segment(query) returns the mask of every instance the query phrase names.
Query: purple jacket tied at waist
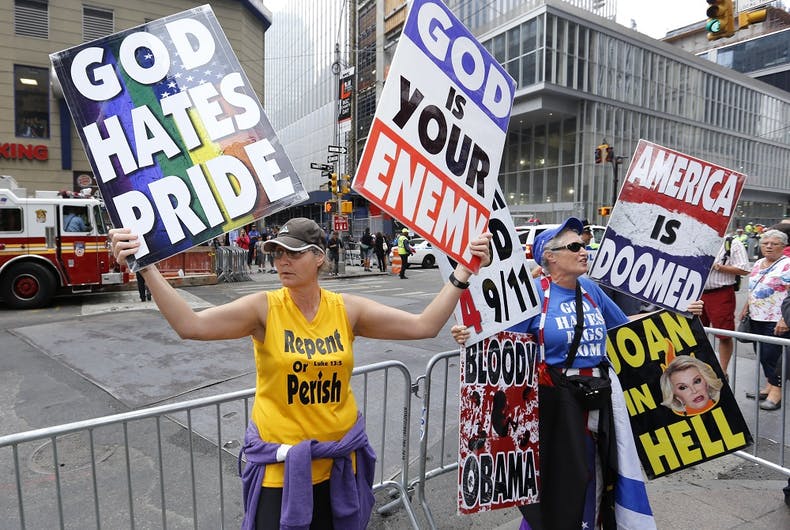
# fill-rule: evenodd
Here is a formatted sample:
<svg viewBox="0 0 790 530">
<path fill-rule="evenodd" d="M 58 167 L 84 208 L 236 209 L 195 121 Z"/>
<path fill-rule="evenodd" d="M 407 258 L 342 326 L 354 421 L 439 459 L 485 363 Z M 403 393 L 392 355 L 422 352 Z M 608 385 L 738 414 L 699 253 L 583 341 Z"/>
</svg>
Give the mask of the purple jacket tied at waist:
<svg viewBox="0 0 790 530">
<path fill-rule="evenodd" d="M 334 527 L 340 529 L 363 529 L 367 526 L 374 502 L 372 488 L 376 456 L 366 436 L 364 419 L 360 413 L 352 428 L 339 441 L 325 442 L 306 440 L 290 448 L 286 456 L 280 527 L 285 530 L 307 530 L 310 526 L 313 512 L 312 459 L 325 458 L 334 458 L 330 479 L 330 494 Z M 239 466 L 242 479 L 244 510 L 242 530 L 254 530 L 259 497 L 267 464 L 277 463 L 276 455 L 280 444 L 266 442 L 261 439 L 254 423 L 250 422 L 246 431 L 244 445 L 239 455 Z M 355 476 L 350 455 L 355 450 L 357 472 Z M 246 456 L 247 464 L 241 472 L 241 454 Z"/>
</svg>

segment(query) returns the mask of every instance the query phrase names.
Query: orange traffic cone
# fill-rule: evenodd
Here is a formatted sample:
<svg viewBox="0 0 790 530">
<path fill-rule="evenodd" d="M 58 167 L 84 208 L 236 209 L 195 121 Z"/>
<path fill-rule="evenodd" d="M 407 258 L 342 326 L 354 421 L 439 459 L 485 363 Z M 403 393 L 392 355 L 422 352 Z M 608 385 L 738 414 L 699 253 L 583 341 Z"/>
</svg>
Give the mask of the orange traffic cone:
<svg viewBox="0 0 790 530">
<path fill-rule="evenodd" d="M 393 248 L 392 251 L 391 266 L 390 270 L 393 275 L 399 275 L 402 267 L 402 261 L 399 253 L 397 248 Z"/>
</svg>

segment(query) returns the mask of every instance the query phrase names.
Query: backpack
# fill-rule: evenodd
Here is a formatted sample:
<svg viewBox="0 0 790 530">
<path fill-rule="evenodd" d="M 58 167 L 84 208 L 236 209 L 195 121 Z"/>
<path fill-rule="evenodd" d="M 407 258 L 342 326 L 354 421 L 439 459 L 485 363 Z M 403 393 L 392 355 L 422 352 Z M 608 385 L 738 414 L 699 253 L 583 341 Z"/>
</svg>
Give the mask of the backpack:
<svg viewBox="0 0 790 530">
<path fill-rule="evenodd" d="M 726 236 L 724 243 L 724 249 L 725 251 L 723 257 L 722 264 L 726 264 L 730 256 L 731 252 L 731 245 L 733 238 L 732 236 Z M 742 276 L 736 273 L 734 286 L 735 292 L 740 290 Z"/>
</svg>

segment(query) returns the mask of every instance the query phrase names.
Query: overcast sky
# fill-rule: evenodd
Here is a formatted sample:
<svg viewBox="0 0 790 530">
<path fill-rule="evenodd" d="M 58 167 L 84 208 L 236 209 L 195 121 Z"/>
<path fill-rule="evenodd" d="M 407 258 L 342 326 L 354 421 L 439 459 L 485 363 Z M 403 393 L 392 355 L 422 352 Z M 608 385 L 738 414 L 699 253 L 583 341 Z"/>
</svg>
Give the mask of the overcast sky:
<svg viewBox="0 0 790 530">
<path fill-rule="evenodd" d="M 663 38 L 669 30 L 675 29 L 707 18 L 705 13 L 709 5 L 702 0 L 659 0 L 646 2 L 642 0 L 617 0 L 617 22 L 627 27 L 631 27 L 631 18 L 636 21 L 638 31 L 654 38 Z"/>
</svg>

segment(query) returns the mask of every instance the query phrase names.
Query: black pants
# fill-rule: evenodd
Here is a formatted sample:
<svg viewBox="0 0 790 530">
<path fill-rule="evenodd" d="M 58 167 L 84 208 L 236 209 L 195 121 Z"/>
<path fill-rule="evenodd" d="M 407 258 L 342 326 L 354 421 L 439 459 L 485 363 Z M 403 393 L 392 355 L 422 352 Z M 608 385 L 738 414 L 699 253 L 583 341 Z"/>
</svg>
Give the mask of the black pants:
<svg viewBox="0 0 790 530">
<path fill-rule="evenodd" d="M 401 270 L 399 275 L 401 278 L 405 278 L 405 274 L 406 270 L 409 266 L 409 260 L 408 262 L 409 255 L 407 254 L 399 254 L 402 263 L 401 266 Z"/>
<path fill-rule="evenodd" d="M 143 276 L 140 272 L 136 272 L 136 278 L 139 296 L 141 301 L 146 301 L 146 297 L 149 301 L 151 298 L 150 292 L 147 287 Z"/>
<path fill-rule="evenodd" d="M 260 495 L 256 515 L 256 530 L 279 530 L 280 522 L 282 498 L 282 488 L 275 488 L 263 487 Z M 313 485 L 313 515 L 310 530 L 333 530 L 333 524 L 330 497 L 330 486 L 329 480 Z"/>
<path fill-rule="evenodd" d="M 386 254 L 383 250 L 376 249 L 375 252 L 380 272 L 386 272 Z"/>
</svg>

